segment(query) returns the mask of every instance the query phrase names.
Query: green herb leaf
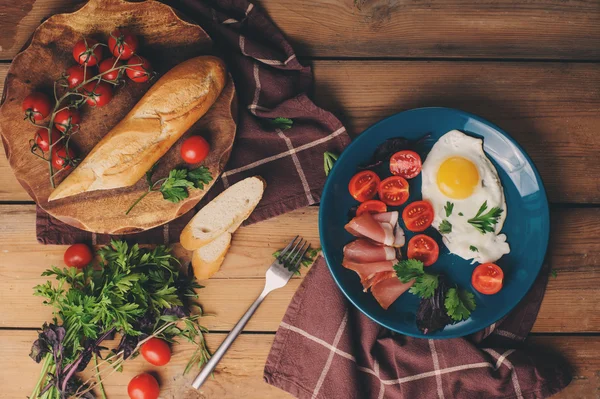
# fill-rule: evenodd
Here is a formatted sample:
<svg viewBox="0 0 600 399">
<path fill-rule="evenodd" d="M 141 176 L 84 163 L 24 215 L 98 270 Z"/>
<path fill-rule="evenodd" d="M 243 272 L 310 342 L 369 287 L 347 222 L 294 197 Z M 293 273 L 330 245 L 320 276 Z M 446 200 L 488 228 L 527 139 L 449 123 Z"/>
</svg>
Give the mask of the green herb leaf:
<svg viewBox="0 0 600 399">
<path fill-rule="evenodd" d="M 446 213 L 446 217 L 449 217 L 452 213 L 454 205 L 454 204 L 448 201 L 444 207 Z"/>
<path fill-rule="evenodd" d="M 459 216 L 463 216 L 465 215 L 461 212 L 459 212 L 458 214 Z"/>
<path fill-rule="evenodd" d="M 407 259 L 401 261 L 394 265 L 394 269 L 398 278 L 404 283 L 415 280 L 409 292 L 421 298 L 429 298 L 433 295 L 439 284 L 439 275 L 425 273 L 423 264 L 421 261 L 414 259 Z"/>
<path fill-rule="evenodd" d="M 293 120 L 288 118 L 282 117 L 276 117 L 278 118 L 270 119 L 266 119 L 267 122 L 271 127 L 276 128 L 283 130 L 285 130 L 290 129 L 293 125 Z"/>
<path fill-rule="evenodd" d="M 472 293 L 465 290 L 460 290 L 456 288 L 450 288 L 447 293 L 445 300 L 445 306 L 448 316 L 456 322 L 468 319 L 472 311 L 474 311 L 476 307 L 474 296 Z"/>
<path fill-rule="evenodd" d="M 441 234 L 447 234 L 451 232 L 452 230 L 452 225 L 448 220 L 444 219 L 440 224 L 438 229 Z"/>
<path fill-rule="evenodd" d="M 393 266 L 397 276 L 404 284 L 412 280 L 422 276 L 424 273 L 424 269 L 423 262 L 415 259 L 406 259 L 400 261 Z"/>
<path fill-rule="evenodd" d="M 472 245 L 469 247 L 470 251 L 475 252 L 479 252 L 477 247 L 476 247 Z"/>
<path fill-rule="evenodd" d="M 416 278 L 415 282 L 411 288 L 410 288 L 409 292 L 421 298 L 429 298 L 433 296 L 438 286 L 439 282 L 438 275 L 424 273 L 421 276 Z"/>
<path fill-rule="evenodd" d="M 552 269 L 550 274 L 552 274 L 550 275 L 554 278 L 557 278 L 557 271 L 556 269 Z"/>
<path fill-rule="evenodd" d="M 205 184 L 209 184 L 213 179 L 211 174 L 208 168 L 204 166 L 202 166 L 195 169 L 189 170 L 187 178 L 193 183 L 195 188 L 199 189 L 203 189 Z"/>
<path fill-rule="evenodd" d="M 324 171 L 326 176 L 328 176 L 334 164 L 337 160 L 339 156 L 329 151 L 325 151 L 327 152 L 324 152 Z"/>
<path fill-rule="evenodd" d="M 502 209 L 495 207 L 491 208 L 488 213 L 483 214 L 487 209 L 487 200 L 481 206 L 474 218 L 468 219 L 468 223 L 472 225 L 479 231 L 483 234 L 485 234 L 488 232 L 494 232 L 498 219 L 502 213 Z"/>
</svg>

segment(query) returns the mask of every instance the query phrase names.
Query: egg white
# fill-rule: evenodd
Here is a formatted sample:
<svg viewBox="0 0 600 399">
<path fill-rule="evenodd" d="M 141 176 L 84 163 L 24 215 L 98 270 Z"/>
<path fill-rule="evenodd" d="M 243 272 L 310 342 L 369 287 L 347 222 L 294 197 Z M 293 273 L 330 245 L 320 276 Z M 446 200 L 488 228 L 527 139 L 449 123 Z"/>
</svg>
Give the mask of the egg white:
<svg viewBox="0 0 600 399">
<path fill-rule="evenodd" d="M 434 145 L 422 166 L 422 191 L 423 199 L 427 200 L 432 204 L 435 214 L 432 225 L 439 231 L 439 227 L 443 220 L 447 220 L 452 226 L 452 231 L 442 235 L 444 243 L 451 253 L 455 254 L 465 259 L 471 259 L 475 262 L 483 263 L 495 261 L 511 251 L 505 234 L 500 234 L 507 212 L 503 188 L 496 170 L 483 151 L 483 141 L 465 134 L 457 130 L 452 130 L 441 137 Z M 440 165 L 449 157 L 461 157 L 470 160 L 477 168 L 479 175 L 479 181 L 472 195 L 465 199 L 457 199 L 449 198 L 440 191 L 437 184 L 437 175 Z M 494 231 L 483 234 L 467 221 L 475 216 L 482 205 L 487 200 L 487 209 L 485 213 L 495 206 L 503 210 L 498 220 Z M 453 211 L 448 217 L 445 208 L 448 202 L 453 203 Z"/>
</svg>

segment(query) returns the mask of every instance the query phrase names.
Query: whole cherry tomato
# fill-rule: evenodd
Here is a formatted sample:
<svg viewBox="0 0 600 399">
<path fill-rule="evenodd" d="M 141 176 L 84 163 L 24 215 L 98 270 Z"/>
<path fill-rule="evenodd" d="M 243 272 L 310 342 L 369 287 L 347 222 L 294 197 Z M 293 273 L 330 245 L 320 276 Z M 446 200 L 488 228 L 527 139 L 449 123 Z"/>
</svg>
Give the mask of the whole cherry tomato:
<svg viewBox="0 0 600 399">
<path fill-rule="evenodd" d="M 159 395 L 160 391 L 159 385 L 155 378 L 151 374 L 143 373 L 136 376 L 129 382 L 127 390 L 128 390 L 128 394 L 131 399 L 157 399 Z"/>
<path fill-rule="evenodd" d="M 67 170 L 71 168 L 72 161 L 75 157 L 75 153 L 71 147 L 67 151 L 64 146 L 53 146 L 51 151 L 52 155 L 52 165 L 56 171 L 63 170 Z"/>
<path fill-rule="evenodd" d="M 198 163 L 204 160 L 210 151 L 210 145 L 203 137 L 199 136 L 192 136 L 185 140 L 182 145 L 181 150 L 181 156 L 186 163 L 193 164 Z"/>
<path fill-rule="evenodd" d="M 48 129 L 44 128 L 40 128 L 36 133 L 35 138 L 35 142 L 40 149 L 45 152 L 49 150 L 50 146 L 49 138 L 48 133 Z M 54 128 L 51 134 L 52 143 L 54 144 L 60 139 L 61 135 L 58 130 Z"/>
<path fill-rule="evenodd" d="M 60 111 L 55 115 L 54 119 L 55 127 L 62 132 L 71 131 L 77 131 L 79 127 L 79 123 L 81 122 L 81 118 L 79 113 L 76 109 L 72 108 L 65 108 Z"/>
<path fill-rule="evenodd" d="M 98 68 L 99 70 L 99 74 L 102 75 L 102 78 L 109 81 L 116 81 L 119 76 L 119 70 L 114 70 L 107 72 L 112 69 L 122 66 L 124 64 L 121 61 L 111 57 L 104 60 L 100 63 Z"/>
<path fill-rule="evenodd" d="M 86 103 L 93 107 L 101 107 L 109 103 L 112 99 L 113 93 L 111 85 L 105 82 L 101 82 L 93 81 L 83 86 L 83 92 L 87 97 Z"/>
<path fill-rule="evenodd" d="M 22 109 L 25 113 L 25 116 L 31 120 L 39 121 L 44 119 L 50 114 L 52 106 L 49 98 L 44 94 L 40 92 L 33 92 L 24 99 L 22 105 Z"/>
<path fill-rule="evenodd" d="M 171 351 L 169 345 L 163 340 L 156 338 L 151 338 L 142 345 L 141 349 L 141 353 L 145 360 L 151 364 L 157 366 L 161 366 L 165 365 L 170 361 L 171 355 Z"/>
<path fill-rule="evenodd" d="M 78 41 L 75 45 L 72 53 L 74 58 L 79 64 L 83 65 L 92 66 L 97 65 L 101 61 L 103 57 L 102 52 L 102 48 L 95 39 L 87 39 Z"/>
<path fill-rule="evenodd" d="M 120 59 L 127 60 L 131 58 L 137 50 L 139 43 L 137 37 L 133 35 L 128 31 L 123 29 L 116 29 L 112 31 L 108 40 L 108 47 L 114 57 L 119 57 Z"/>
<path fill-rule="evenodd" d="M 65 264 L 70 267 L 75 267 L 80 269 L 86 266 L 92 262 L 93 256 L 92 251 L 88 245 L 80 243 L 71 245 L 65 252 L 63 258 Z"/>
<path fill-rule="evenodd" d="M 147 59 L 138 55 L 135 55 L 127 61 L 128 67 L 126 71 L 128 77 L 135 82 L 141 83 L 148 81 L 151 75 L 152 70 L 151 65 Z"/>
<path fill-rule="evenodd" d="M 66 70 L 65 74 L 67 78 L 67 82 L 70 89 L 72 89 L 80 85 L 84 80 L 89 79 L 95 75 L 95 68 L 78 65 L 74 65 Z"/>
</svg>

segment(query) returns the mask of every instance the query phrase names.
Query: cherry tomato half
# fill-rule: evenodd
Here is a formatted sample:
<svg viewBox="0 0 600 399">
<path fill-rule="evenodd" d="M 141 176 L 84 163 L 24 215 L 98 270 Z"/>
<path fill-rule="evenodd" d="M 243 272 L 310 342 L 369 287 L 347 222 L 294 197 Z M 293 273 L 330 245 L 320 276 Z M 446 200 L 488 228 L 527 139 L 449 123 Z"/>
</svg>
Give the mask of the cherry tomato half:
<svg viewBox="0 0 600 399">
<path fill-rule="evenodd" d="M 149 80 L 152 71 L 151 66 L 148 60 L 138 55 L 135 55 L 127 61 L 128 67 L 126 71 L 128 77 L 135 82 L 141 83 Z"/>
<path fill-rule="evenodd" d="M 49 98 L 44 94 L 40 92 L 33 92 L 24 99 L 22 105 L 22 109 L 25 113 L 25 116 L 31 120 L 39 121 L 44 119 L 50 114 L 52 105 Z"/>
<path fill-rule="evenodd" d="M 71 168 L 71 162 L 75 157 L 75 153 L 70 147 L 68 151 L 62 146 L 54 146 L 51 151 L 52 155 L 52 165 L 56 171 L 63 170 L 67 170 Z"/>
<path fill-rule="evenodd" d="M 108 47 L 110 51 L 114 57 L 119 57 L 120 59 L 127 60 L 132 57 L 135 52 L 137 51 L 139 44 L 137 37 L 131 34 L 128 30 L 116 29 L 111 32 L 109 39 L 108 40 Z"/>
<path fill-rule="evenodd" d="M 358 202 L 363 202 L 373 198 L 377 193 L 377 189 L 381 180 L 376 173 L 372 171 L 366 170 L 360 172 L 353 176 L 349 183 L 349 192 Z"/>
<path fill-rule="evenodd" d="M 398 206 L 403 204 L 409 199 L 409 184 L 403 177 L 397 176 L 392 176 L 385 179 L 380 183 L 378 188 L 379 198 L 386 204 L 390 206 Z"/>
<path fill-rule="evenodd" d="M 380 213 L 387 212 L 387 206 L 384 202 L 377 200 L 369 200 L 362 203 L 358 208 L 356 212 L 356 216 L 360 216 L 362 214 L 366 212 L 371 213 Z"/>
<path fill-rule="evenodd" d="M 160 389 L 158 383 L 155 378 L 151 374 L 143 373 L 136 376 L 129 382 L 127 390 L 128 394 L 131 399 L 157 399 L 160 393 Z"/>
<path fill-rule="evenodd" d="M 165 365 L 170 361 L 171 357 L 171 351 L 169 345 L 163 340 L 156 338 L 151 338 L 142 345 L 141 349 L 141 353 L 145 360 L 151 364 L 157 366 L 161 366 Z"/>
<path fill-rule="evenodd" d="M 427 201 L 415 201 L 406 206 L 402 214 L 402 218 L 407 229 L 414 232 L 420 232 L 425 230 L 431 225 L 434 218 L 434 211 L 432 205 Z"/>
<path fill-rule="evenodd" d="M 81 122 L 81 118 L 79 113 L 76 109 L 70 108 L 65 108 L 60 111 L 55 115 L 54 120 L 55 127 L 62 132 L 71 131 L 77 131 L 79 128 L 79 123 Z"/>
<path fill-rule="evenodd" d="M 49 150 L 50 146 L 48 135 L 48 130 L 45 128 L 40 128 L 36 133 L 35 138 L 35 142 L 40 149 L 45 152 Z M 60 132 L 56 129 L 52 129 L 51 137 L 53 145 L 59 140 L 61 136 Z"/>
<path fill-rule="evenodd" d="M 193 164 L 201 162 L 206 158 L 210 151 L 210 145 L 203 137 L 199 136 L 192 136 L 185 140 L 182 145 L 181 150 L 181 157 L 186 163 Z"/>
<path fill-rule="evenodd" d="M 486 263 L 478 266 L 474 269 L 471 282 L 474 288 L 479 292 L 486 295 L 492 295 L 497 293 L 502 289 L 504 274 L 502 270 L 498 265 L 491 263 Z"/>
<path fill-rule="evenodd" d="M 121 61 L 111 57 L 104 60 L 98 65 L 99 74 L 102 75 L 102 78 L 109 81 L 116 81 L 119 76 L 119 70 L 114 70 L 107 72 L 112 69 L 122 66 L 124 64 Z"/>
<path fill-rule="evenodd" d="M 65 74 L 67 78 L 67 82 L 70 89 L 72 89 L 80 85 L 84 80 L 89 79 L 95 75 L 95 68 L 82 66 L 83 65 L 74 65 L 66 70 Z"/>
<path fill-rule="evenodd" d="M 109 103 L 112 99 L 113 93 L 111 85 L 105 82 L 101 82 L 93 81 L 83 86 L 83 92 L 87 97 L 86 103 L 93 107 L 101 107 Z"/>
<path fill-rule="evenodd" d="M 86 266 L 92 262 L 93 256 L 92 251 L 88 245 L 81 243 L 71 245 L 65 252 L 64 255 L 64 262 L 67 266 L 71 267 L 75 267 L 80 269 Z"/>
<path fill-rule="evenodd" d="M 81 65 L 85 64 L 88 66 L 92 66 L 96 65 L 101 61 L 103 57 L 102 52 L 102 48 L 96 40 L 87 38 L 85 41 L 83 39 L 77 42 L 74 47 L 72 53 L 75 60 Z"/>
<path fill-rule="evenodd" d="M 422 164 L 420 156 L 416 152 L 408 150 L 404 150 L 395 153 L 390 160 L 390 171 L 393 175 L 397 175 L 402 177 L 406 179 L 411 179 L 417 176 L 421 171 Z"/>
<path fill-rule="evenodd" d="M 424 266 L 429 266 L 433 264 L 437 261 L 439 254 L 439 247 L 434 239 L 424 234 L 420 234 L 411 238 L 408 244 L 407 251 L 407 257 L 410 259 L 416 259 L 422 261 Z"/>
</svg>

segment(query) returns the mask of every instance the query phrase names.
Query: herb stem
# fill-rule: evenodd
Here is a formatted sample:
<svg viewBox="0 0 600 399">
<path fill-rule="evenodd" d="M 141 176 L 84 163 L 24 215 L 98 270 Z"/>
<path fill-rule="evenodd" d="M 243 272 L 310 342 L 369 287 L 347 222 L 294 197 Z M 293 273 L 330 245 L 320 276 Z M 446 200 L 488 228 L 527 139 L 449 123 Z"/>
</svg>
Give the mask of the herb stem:
<svg viewBox="0 0 600 399">
<path fill-rule="evenodd" d="M 152 189 L 149 189 L 149 190 L 140 196 L 129 208 L 126 212 L 125 215 L 128 215 L 133 208 L 142 200 L 149 194 L 152 192 Z"/>
<path fill-rule="evenodd" d="M 45 356 L 41 371 L 40 376 L 34 389 L 30 397 L 33 399 L 36 399 L 38 396 L 43 383 L 47 376 L 48 368 L 50 367 L 50 363 L 52 359 L 52 355 L 49 353 Z"/>
<path fill-rule="evenodd" d="M 98 384 L 100 389 L 101 394 L 103 399 L 107 399 L 107 398 L 102 380 L 102 379 L 99 373 L 98 364 L 97 355 L 98 354 L 94 353 L 93 357 L 96 371 L 97 375 Z"/>
</svg>

